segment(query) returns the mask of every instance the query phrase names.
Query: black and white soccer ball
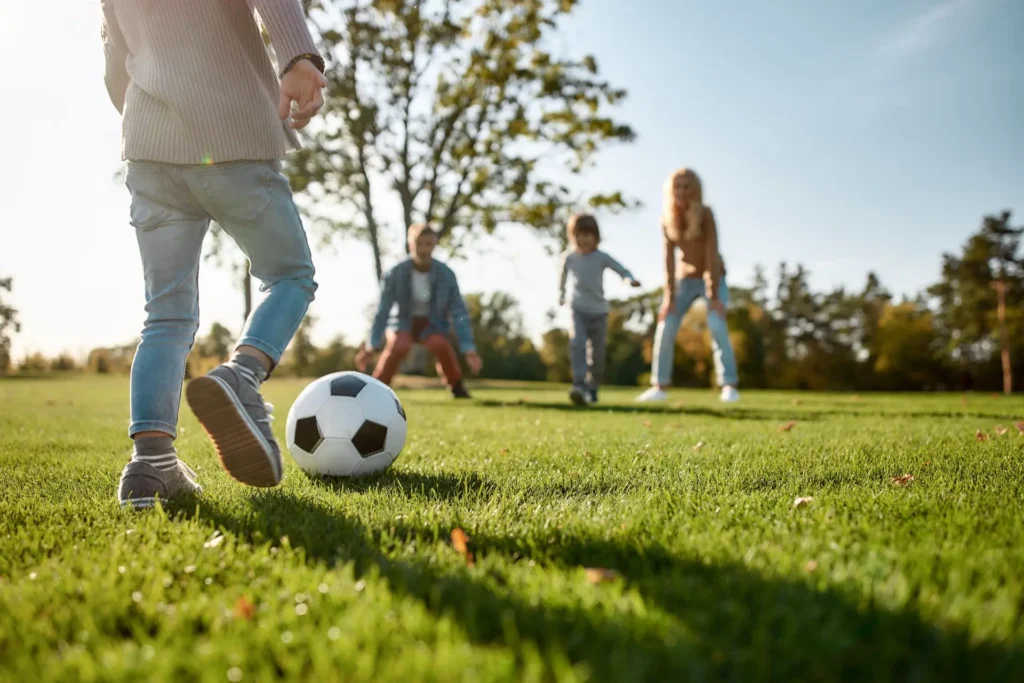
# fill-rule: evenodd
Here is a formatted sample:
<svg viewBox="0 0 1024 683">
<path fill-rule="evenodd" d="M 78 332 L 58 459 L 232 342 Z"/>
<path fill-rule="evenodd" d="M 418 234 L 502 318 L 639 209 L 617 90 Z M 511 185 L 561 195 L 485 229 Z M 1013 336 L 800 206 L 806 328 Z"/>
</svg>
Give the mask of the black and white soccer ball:
<svg viewBox="0 0 1024 683">
<path fill-rule="evenodd" d="M 307 474 L 323 476 L 360 476 L 385 470 L 397 458 L 405 444 L 407 429 L 406 414 L 397 396 L 387 385 L 365 374 L 354 372 L 339 372 L 322 377 L 309 384 L 296 399 L 289 412 L 286 425 L 287 448 L 297 463 Z"/>
</svg>

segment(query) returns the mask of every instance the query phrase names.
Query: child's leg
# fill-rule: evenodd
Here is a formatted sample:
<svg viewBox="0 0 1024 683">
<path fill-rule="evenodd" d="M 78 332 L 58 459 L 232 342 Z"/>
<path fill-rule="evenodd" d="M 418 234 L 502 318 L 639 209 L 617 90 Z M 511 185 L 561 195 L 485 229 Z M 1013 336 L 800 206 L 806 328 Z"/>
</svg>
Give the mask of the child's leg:
<svg viewBox="0 0 1024 683">
<path fill-rule="evenodd" d="M 130 385 L 131 422 L 129 436 L 175 437 L 185 363 L 199 325 L 198 292 L 198 273 L 203 241 L 210 222 L 178 181 L 175 169 L 159 164 L 130 163 L 126 180 L 132 192 L 131 221 L 136 230 L 144 274 L 147 316 L 132 366 Z"/>
<path fill-rule="evenodd" d="M 208 229 L 209 220 L 191 197 L 174 168 L 152 163 L 131 163 L 128 168 L 127 183 L 132 194 L 131 221 L 136 231 L 144 273 L 147 316 L 132 366 L 130 384 L 130 436 L 135 440 L 132 461 L 125 466 L 118 488 L 118 497 L 123 507 L 150 508 L 158 498 L 166 501 L 183 493 L 197 493 L 202 490 L 194 480 L 194 474 L 178 460 L 173 444 L 175 436 L 186 357 L 193 343 L 199 320 L 197 279 L 203 239 Z"/>
<path fill-rule="evenodd" d="M 243 162 L 205 167 L 195 167 L 189 170 L 190 183 L 211 215 L 248 257 L 252 275 L 261 281 L 261 291 L 269 294 L 253 311 L 238 342 L 238 347 L 249 346 L 261 352 L 275 366 L 302 320 L 317 288 L 308 241 L 287 180 L 280 172 L 280 163 L 276 162 Z"/>
<path fill-rule="evenodd" d="M 657 387 L 671 386 L 676 339 L 681 322 L 695 299 L 703 294 L 703 281 L 695 278 L 689 278 L 678 281 L 675 306 L 668 314 L 665 320 L 658 323 L 654 340 L 651 385 Z"/>
<path fill-rule="evenodd" d="M 224 469 L 236 479 L 253 486 L 275 486 L 284 474 L 280 450 L 271 427 L 271 406 L 264 402 L 258 390 L 296 331 L 315 293 L 314 270 L 306 236 L 286 178 L 280 172 L 280 163 L 275 162 L 238 162 L 219 165 L 190 167 L 182 172 L 192 190 L 209 214 L 248 256 L 251 273 L 262 282 L 261 291 L 269 293 L 251 314 L 232 360 L 188 384 L 188 402 L 215 445 Z"/>
<path fill-rule="evenodd" d="M 725 317 L 713 311 L 708 312 L 708 326 L 711 333 L 714 356 L 714 361 L 719 387 L 736 387 L 738 383 L 738 373 L 734 354 Z M 723 277 L 719 290 L 719 298 L 724 306 L 728 307 L 729 297 L 728 287 Z"/>
<path fill-rule="evenodd" d="M 594 393 L 599 387 L 603 378 L 606 359 L 607 315 L 594 315 L 588 317 L 588 337 L 589 343 L 588 366 L 588 389 Z"/>
<path fill-rule="evenodd" d="M 573 309 L 572 314 L 572 323 L 570 331 L 570 353 L 573 387 L 581 389 L 586 387 L 588 366 L 587 357 L 587 315 Z"/>
</svg>

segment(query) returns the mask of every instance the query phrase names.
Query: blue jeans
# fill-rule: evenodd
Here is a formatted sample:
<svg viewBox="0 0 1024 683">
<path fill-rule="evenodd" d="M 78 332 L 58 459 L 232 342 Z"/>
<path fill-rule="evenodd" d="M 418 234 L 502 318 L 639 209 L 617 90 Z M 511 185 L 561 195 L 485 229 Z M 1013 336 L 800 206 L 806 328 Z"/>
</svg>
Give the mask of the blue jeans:
<svg viewBox="0 0 1024 683">
<path fill-rule="evenodd" d="M 256 347 L 277 363 L 303 318 L 317 288 L 309 246 L 287 179 L 281 174 L 279 162 L 251 162 L 246 161 L 206 166 L 182 166 L 150 162 L 129 162 L 125 181 L 131 194 L 131 221 L 138 241 L 145 280 L 146 318 L 131 370 L 131 411 L 130 436 L 145 431 L 159 431 L 175 436 L 185 364 L 199 326 L 198 275 L 203 242 L 211 221 L 216 221 L 248 257 L 252 275 L 261 281 L 261 291 L 270 293 L 252 313 L 237 344 Z"/>
<path fill-rule="evenodd" d="M 572 328 L 570 332 L 570 344 L 571 364 L 574 387 L 595 391 L 599 388 L 603 375 L 606 353 L 607 323 L 608 315 L 587 313 L 573 309 L 572 314 Z"/>
<path fill-rule="evenodd" d="M 655 386 L 666 386 L 671 385 L 676 337 L 683 318 L 696 300 L 706 296 L 704 279 L 686 278 L 678 281 L 675 305 L 664 321 L 659 321 L 656 329 L 651 383 Z M 707 320 L 708 327 L 711 333 L 715 367 L 719 386 L 737 386 L 738 380 L 736 363 L 728 332 L 726 320 L 722 315 L 709 310 Z M 726 308 L 729 302 L 729 290 L 724 277 L 720 283 L 719 299 Z"/>
</svg>

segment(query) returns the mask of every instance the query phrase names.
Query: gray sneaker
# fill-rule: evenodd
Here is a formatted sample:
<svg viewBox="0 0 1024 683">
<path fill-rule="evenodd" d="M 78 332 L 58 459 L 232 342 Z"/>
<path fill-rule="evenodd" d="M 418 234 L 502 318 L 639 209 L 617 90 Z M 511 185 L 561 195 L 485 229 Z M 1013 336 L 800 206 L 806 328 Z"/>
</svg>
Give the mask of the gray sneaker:
<svg viewBox="0 0 1024 683">
<path fill-rule="evenodd" d="M 195 481 L 196 475 L 187 465 L 179 460 L 177 466 L 169 470 L 159 470 L 147 463 L 133 460 L 126 464 L 122 472 L 118 489 L 118 499 L 121 507 L 129 507 L 139 510 L 153 507 L 158 497 L 161 501 L 168 501 L 181 495 L 202 493 L 202 487 Z"/>
<path fill-rule="evenodd" d="M 225 363 L 204 376 L 193 380 L 187 386 L 186 395 L 188 403 L 214 444 L 223 467 L 236 480 L 256 487 L 271 487 L 281 483 L 283 470 L 280 450 L 271 429 L 273 406 L 265 402 L 249 378 L 242 376 L 246 369 Z"/>
</svg>

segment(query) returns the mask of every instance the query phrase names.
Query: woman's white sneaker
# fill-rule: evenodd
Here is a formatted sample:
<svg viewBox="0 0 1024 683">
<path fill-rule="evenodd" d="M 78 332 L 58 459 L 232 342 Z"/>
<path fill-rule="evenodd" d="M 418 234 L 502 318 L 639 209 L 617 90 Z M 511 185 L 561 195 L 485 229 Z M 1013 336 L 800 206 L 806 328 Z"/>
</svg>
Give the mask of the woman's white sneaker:
<svg viewBox="0 0 1024 683">
<path fill-rule="evenodd" d="M 723 402 L 736 402 L 740 400 L 739 392 L 735 387 L 727 386 L 722 388 L 720 399 Z"/>
<path fill-rule="evenodd" d="M 636 402 L 658 402 L 667 400 L 667 395 L 665 391 L 657 387 L 651 387 L 636 398 Z"/>
</svg>

